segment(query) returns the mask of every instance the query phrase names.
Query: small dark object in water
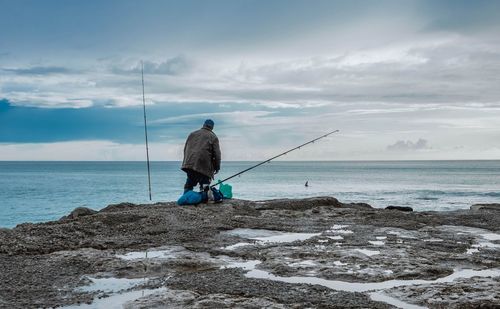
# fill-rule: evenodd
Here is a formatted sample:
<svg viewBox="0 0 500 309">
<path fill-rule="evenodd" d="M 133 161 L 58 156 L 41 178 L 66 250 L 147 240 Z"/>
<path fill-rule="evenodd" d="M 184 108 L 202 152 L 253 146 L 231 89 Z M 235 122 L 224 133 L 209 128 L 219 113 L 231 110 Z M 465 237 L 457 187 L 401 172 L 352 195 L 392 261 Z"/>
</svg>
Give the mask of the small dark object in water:
<svg viewBox="0 0 500 309">
<path fill-rule="evenodd" d="M 386 209 L 393 210 L 405 211 L 409 212 L 414 210 L 410 207 L 404 206 L 389 206 L 387 207 L 386 208 Z"/>
<path fill-rule="evenodd" d="M 305 186 L 306 187 L 310 186 L 308 185 L 308 181 L 306 181 Z"/>
</svg>

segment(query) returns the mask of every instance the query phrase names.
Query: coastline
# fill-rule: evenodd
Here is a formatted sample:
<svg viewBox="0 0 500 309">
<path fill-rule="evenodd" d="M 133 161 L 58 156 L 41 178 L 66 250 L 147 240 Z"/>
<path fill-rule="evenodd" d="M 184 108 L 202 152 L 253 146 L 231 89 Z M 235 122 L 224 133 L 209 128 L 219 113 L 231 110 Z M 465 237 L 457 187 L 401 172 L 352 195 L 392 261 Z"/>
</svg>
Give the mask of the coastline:
<svg viewBox="0 0 500 309">
<path fill-rule="evenodd" d="M 262 201 L 228 200 L 223 203 L 177 207 L 173 202 L 142 205 L 126 203 L 111 205 L 95 213 L 82 211 L 70 218 L 38 224 L 24 223 L 12 229 L 0 229 L 1 283 L 0 305 L 15 308 L 73 306 L 79 303 L 106 302 L 116 305 L 126 304 L 126 308 L 144 308 L 158 306 L 190 307 L 210 304 L 214 307 L 268 307 L 272 308 L 333 306 L 385 308 L 398 305 L 428 307 L 486 306 L 495 304 L 500 298 L 500 211 L 486 208 L 472 210 L 409 212 L 372 208 L 364 203 L 343 203 L 332 197 L 317 197 L 304 199 Z"/>
</svg>

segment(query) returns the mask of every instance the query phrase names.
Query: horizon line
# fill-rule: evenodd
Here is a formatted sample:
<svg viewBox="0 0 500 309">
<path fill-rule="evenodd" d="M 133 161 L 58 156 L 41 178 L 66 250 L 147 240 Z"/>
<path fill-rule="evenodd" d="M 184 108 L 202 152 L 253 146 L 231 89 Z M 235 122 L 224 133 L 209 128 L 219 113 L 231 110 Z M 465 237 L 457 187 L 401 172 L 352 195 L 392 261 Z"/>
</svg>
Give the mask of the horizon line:
<svg viewBox="0 0 500 309">
<path fill-rule="evenodd" d="M 442 161 L 500 161 L 500 157 L 499 159 L 403 159 L 399 160 L 381 159 L 357 160 L 274 160 L 268 163 L 275 162 L 419 162 Z M 5 162 L 148 162 L 145 160 L 0 160 L 0 163 Z M 266 161 L 266 159 L 262 160 L 222 160 L 222 162 L 257 162 Z M 182 160 L 149 160 L 149 162 L 182 162 Z"/>
</svg>

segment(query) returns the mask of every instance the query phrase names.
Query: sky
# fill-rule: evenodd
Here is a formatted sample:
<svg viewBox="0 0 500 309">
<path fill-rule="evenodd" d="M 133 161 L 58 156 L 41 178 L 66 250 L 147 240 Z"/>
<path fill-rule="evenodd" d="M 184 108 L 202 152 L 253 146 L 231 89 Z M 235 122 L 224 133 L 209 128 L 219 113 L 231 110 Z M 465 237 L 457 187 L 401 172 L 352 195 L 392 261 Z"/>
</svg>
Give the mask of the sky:
<svg viewBox="0 0 500 309">
<path fill-rule="evenodd" d="M 262 160 L 338 128 L 340 132 L 286 156 L 285 160 L 419 160 L 500 159 L 500 1 L 427 0 L 377 1 L 215 0 L 154 1 L 0 0 L 0 160 L 145 160 L 140 61 L 144 63 L 145 92 L 151 160 L 181 160 L 185 138 L 208 118 L 212 118 L 221 144 L 223 160 Z"/>
</svg>

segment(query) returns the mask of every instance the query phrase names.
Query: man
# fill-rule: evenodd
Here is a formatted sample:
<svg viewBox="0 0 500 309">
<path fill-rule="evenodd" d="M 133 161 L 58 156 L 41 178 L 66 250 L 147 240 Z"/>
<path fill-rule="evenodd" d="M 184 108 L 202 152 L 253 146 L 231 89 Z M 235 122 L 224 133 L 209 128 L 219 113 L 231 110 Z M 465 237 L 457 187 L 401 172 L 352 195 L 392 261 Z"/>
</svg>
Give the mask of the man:
<svg viewBox="0 0 500 309">
<path fill-rule="evenodd" d="M 209 185 L 215 174 L 217 174 L 220 169 L 221 154 L 218 137 L 213 132 L 214 123 L 211 119 L 207 119 L 201 129 L 190 133 L 186 141 L 184 149 L 184 157 L 181 169 L 187 173 L 187 179 L 184 188 L 184 192 L 191 190 L 198 184 L 200 185 L 200 190 L 206 193 L 209 189 Z"/>
</svg>

